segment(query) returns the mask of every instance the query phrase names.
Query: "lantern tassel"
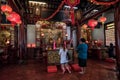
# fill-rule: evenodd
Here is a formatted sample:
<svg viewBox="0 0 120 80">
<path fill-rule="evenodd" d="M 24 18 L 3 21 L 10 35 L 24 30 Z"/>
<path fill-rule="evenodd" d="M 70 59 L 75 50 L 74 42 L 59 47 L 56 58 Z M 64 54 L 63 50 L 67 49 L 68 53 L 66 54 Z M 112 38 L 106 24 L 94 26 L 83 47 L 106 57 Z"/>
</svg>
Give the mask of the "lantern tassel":
<svg viewBox="0 0 120 80">
<path fill-rule="evenodd" d="M 73 7 L 72 9 L 71 7 L 71 14 L 70 12 L 71 18 L 72 25 L 76 24 L 75 23 L 74 11 Z"/>
</svg>

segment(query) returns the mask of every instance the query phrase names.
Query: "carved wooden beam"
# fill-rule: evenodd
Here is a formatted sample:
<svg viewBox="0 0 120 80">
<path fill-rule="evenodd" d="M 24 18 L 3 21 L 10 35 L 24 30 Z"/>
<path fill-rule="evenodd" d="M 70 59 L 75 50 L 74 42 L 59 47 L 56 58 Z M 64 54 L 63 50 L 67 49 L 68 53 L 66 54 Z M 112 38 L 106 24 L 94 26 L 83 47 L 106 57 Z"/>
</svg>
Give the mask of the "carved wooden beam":
<svg viewBox="0 0 120 80">
<path fill-rule="evenodd" d="M 113 8 L 114 7 L 108 7 L 104 9 L 90 16 L 86 18 L 84 18 L 79 21 L 78 21 L 80 25 L 92 18 L 94 18 L 101 15 L 102 13 L 107 11 Z"/>
<path fill-rule="evenodd" d="M 88 15 L 90 11 L 91 13 L 91 11 L 100 7 L 102 6 L 94 6 L 92 3 L 91 7 L 92 6 L 91 8 L 83 13 L 83 15 L 84 17 L 87 13 Z"/>
</svg>

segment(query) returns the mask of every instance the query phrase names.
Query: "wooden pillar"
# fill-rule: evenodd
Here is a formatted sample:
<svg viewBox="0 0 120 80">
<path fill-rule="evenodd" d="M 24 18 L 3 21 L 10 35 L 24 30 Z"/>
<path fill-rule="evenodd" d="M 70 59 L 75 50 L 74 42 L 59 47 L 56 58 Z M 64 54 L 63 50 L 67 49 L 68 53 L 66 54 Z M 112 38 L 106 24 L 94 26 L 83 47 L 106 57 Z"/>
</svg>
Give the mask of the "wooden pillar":
<svg viewBox="0 0 120 80">
<path fill-rule="evenodd" d="M 116 4 L 115 9 L 115 13 L 114 17 L 115 21 L 115 39 L 116 41 L 115 40 L 116 44 L 115 42 L 116 46 L 116 57 L 117 63 L 118 73 L 118 77 L 120 80 L 120 4 L 118 4 L 120 3 Z"/>
<path fill-rule="evenodd" d="M 25 58 L 25 44 L 24 40 L 25 36 L 24 25 L 23 23 L 17 27 L 19 27 L 19 52 L 20 62 L 21 64 L 21 60 L 22 62 Z"/>
<path fill-rule="evenodd" d="M 2 17 L 1 14 L 1 8 L 0 10 L 0 28 L 1 26 Z M 1 5 L 1 0 L 0 2 L 0 7 Z"/>
<path fill-rule="evenodd" d="M 77 32 L 76 30 L 77 38 L 77 45 L 81 36 L 81 27 L 78 22 L 77 27 Z"/>
</svg>

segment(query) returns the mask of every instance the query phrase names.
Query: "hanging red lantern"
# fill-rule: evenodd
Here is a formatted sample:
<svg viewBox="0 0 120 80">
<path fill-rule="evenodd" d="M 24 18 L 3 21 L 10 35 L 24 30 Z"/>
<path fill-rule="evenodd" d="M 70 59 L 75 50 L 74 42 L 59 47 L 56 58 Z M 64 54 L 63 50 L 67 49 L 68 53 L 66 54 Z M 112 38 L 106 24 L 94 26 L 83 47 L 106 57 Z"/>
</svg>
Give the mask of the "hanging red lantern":
<svg viewBox="0 0 120 80">
<path fill-rule="evenodd" d="M 64 0 L 66 4 L 70 6 L 71 7 L 73 7 L 80 3 L 80 0 Z"/>
<path fill-rule="evenodd" d="M 88 22 L 88 24 L 92 29 L 93 31 L 94 28 L 98 23 L 96 20 L 92 19 L 91 18 Z"/>
<path fill-rule="evenodd" d="M 12 12 L 12 8 L 8 5 L 2 5 L 1 8 L 2 11 L 5 12 L 10 12 L 8 13 Z"/>
<path fill-rule="evenodd" d="M 73 26 L 75 23 L 74 10 L 74 8 L 73 7 L 80 3 L 80 0 L 64 0 L 65 4 L 66 4 L 71 7 L 71 11 L 70 12 L 72 24 Z"/>
<path fill-rule="evenodd" d="M 13 22 L 17 22 L 15 21 L 20 20 L 20 18 L 19 14 L 15 13 L 17 12 L 14 12 L 10 13 L 7 17 L 8 20 Z"/>
<path fill-rule="evenodd" d="M 21 24 L 23 22 L 19 19 L 17 20 L 16 21 L 17 24 Z"/>
<path fill-rule="evenodd" d="M 103 23 L 107 20 L 106 17 L 103 16 L 99 18 L 99 21 Z"/>
</svg>

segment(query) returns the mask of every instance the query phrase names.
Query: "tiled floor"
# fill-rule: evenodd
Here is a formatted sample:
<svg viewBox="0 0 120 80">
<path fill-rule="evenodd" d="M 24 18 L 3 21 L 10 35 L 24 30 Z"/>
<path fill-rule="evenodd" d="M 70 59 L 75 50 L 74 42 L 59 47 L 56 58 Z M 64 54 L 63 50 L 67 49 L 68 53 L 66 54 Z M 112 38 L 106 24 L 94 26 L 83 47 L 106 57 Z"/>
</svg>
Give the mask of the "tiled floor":
<svg viewBox="0 0 120 80">
<path fill-rule="evenodd" d="M 82 75 L 77 72 L 72 71 L 72 73 L 70 74 L 68 73 L 62 74 L 62 72 L 59 66 L 57 66 L 58 68 L 58 72 L 54 73 L 47 73 L 47 66 L 45 64 L 35 60 L 29 60 L 27 63 L 23 64 L 11 65 L 7 65 L 1 68 L 0 71 L 0 80 L 117 80 L 116 71 L 114 69 L 115 65 L 111 63 L 101 61 L 93 60 L 89 59 L 88 62 L 87 71 L 86 73 Z"/>
</svg>

